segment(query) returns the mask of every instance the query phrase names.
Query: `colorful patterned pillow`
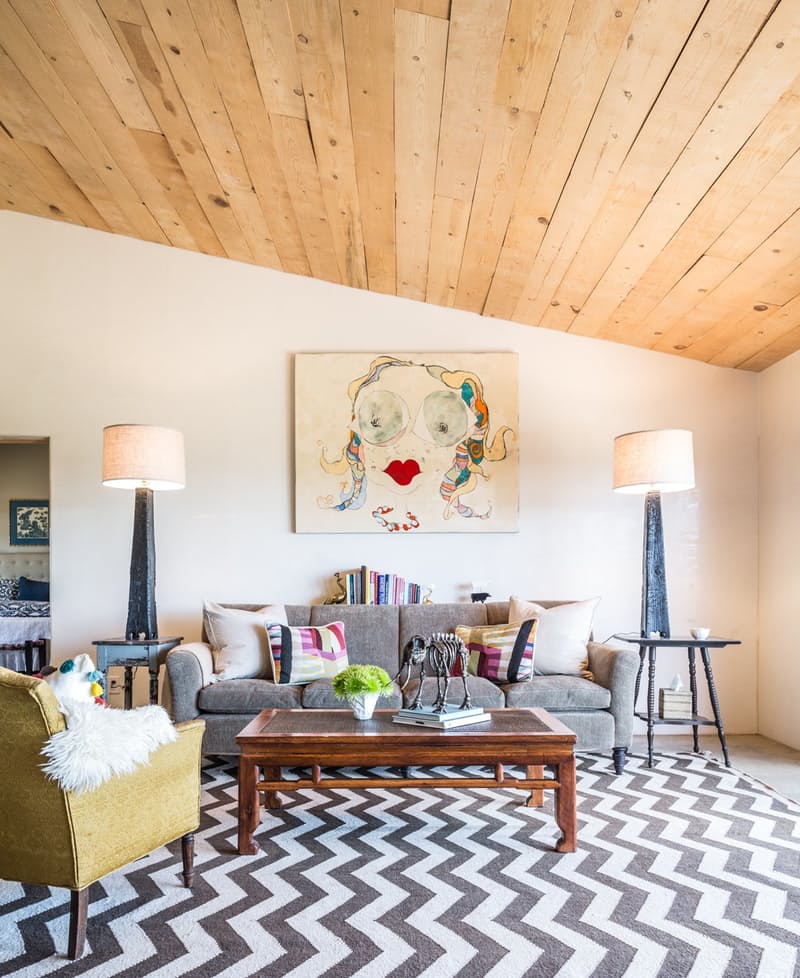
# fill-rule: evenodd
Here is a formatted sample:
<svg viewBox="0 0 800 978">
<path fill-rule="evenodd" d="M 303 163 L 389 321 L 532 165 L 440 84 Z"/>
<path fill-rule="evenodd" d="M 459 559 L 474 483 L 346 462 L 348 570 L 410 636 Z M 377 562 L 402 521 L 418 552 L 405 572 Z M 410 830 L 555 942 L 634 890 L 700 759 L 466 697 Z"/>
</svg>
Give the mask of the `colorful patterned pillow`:
<svg viewBox="0 0 800 978">
<path fill-rule="evenodd" d="M 267 628 L 275 675 L 279 675 L 279 684 L 306 684 L 318 679 L 331 678 L 344 669 L 348 664 L 344 630 L 344 623 L 339 621 L 323 626 L 310 626 L 292 627 L 271 622 Z"/>
<path fill-rule="evenodd" d="M 469 652 L 468 674 L 488 679 L 493 682 L 499 684 L 527 681 L 531 679 L 533 672 L 534 646 L 537 624 L 536 620 L 528 620 L 520 623 L 483 626 L 457 626 L 454 632 L 465 644 Z"/>
</svg>

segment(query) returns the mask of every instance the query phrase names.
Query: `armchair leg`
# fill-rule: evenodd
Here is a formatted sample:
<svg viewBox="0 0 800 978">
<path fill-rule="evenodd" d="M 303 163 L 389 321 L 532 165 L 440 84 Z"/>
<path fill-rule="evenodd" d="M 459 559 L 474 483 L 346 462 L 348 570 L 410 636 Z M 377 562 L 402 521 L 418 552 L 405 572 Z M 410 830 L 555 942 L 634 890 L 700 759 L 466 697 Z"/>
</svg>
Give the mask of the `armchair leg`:
<svg viewBox="0 0 800 978">
<path fill-rule="evenodd" d="M 612 754 L 615 772 L 618 775 L 623 773 L 626 757 L 627 749 L 623 747 L 613 748 Z"/>
<path fill-rule="evenodd" d="M 70 897 L 70 916 L 68 946 L 68 956 L 74 960 L 81 957 L 84 950 L 88 912 L 88 886 L 78 890 L 72 890 Z"/>
<path fill-rule="evenodd" d="M 182 845 L 183 873 L 184 886 L 188 888 L 192 886 L 194 878 L 194 870 L 193 866 L 194 858 L 194 833 L 188 833 L 182 837 L 181 841 Z"/>
</svg>

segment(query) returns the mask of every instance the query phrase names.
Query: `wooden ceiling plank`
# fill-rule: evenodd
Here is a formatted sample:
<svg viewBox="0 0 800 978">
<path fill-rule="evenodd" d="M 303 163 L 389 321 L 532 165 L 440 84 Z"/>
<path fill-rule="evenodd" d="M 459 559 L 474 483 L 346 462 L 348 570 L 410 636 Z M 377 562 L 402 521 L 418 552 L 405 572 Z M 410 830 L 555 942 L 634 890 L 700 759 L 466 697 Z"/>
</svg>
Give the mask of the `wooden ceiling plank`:
<svg viewBox="0 0 800 978">
<path fill-rule="evenodd" d="M 59 207 L 68 215 L 71 222 L 104 231 L 111 230 L 99 212 L 57 160 L 48 148 L 34 143 L 16 141 L 19 150 L 27 159 L 29 169 L 40 173 L 44 185 L 49 187 L 51 194 Z"/>
<path fill-rule="evenodd" d="M 294 210 L 297 216 L 312 274 L 316 278 L 336 283 L 341 282 L 331 229 L 326 210 L 316 161 L 307 122 L 294 116 L 272 115 L 271 120 L 277 153 L 286 176 Z"/>
<path fill-rule="evenodd" d="M 572 331 L 585 335 L 593 335 L 597 325 L 610 320 L 614 311 L 698 204 L 708 189 L 731 162 L 776 102 L 796 81 L 800 35 L 800 4 L 784 3 L 778 5 L 711 109 L 662 184 L 645 212 L 583 307 L 583 315 L 576 320 Z"/>
<path fill-rule="evenodd" d="M 640 4 L 632 21 L 627 41 L 618 55 L 545 234 L 513 316 L 514 320 L 566 330 L 580 307 L 576 302 L 562 309 L 556 292 L 570 266 L 570 262 L 601 210 L 605 198 L 631 150 L 684 46 L 688 34 L 699 15 L 706 0 L 694 0 L 677 5 Z"/>
<path fill-rule="evenodd" d="M 498 105 L 536 114 L 540 113 L 544 102 L 573 8 L 574 0 L 512 0 L 505 30 L 492 101 Z"/>
<path fill-rule="evenodd" d="M 455 304 L 459 273 L 468 227 L 468 217 L 474 195 L 488 120 L 486 108 L 490 103 L 498 68 L 510 0 L 454 0 L 451 10 L 439 144 L 426 299 L 431 302 L 448 306 Z M 467 207 L 454 208 L 451 201 L 462 201 Z M 446 242 L 447 248 L 435 248 L 435 241 Z"/>
<path fill-rule="evenodd" d="M 535 137 L 483 311 L 485 315 L 511 319 L 556 206 L 621 46 L 628 35 L 638 0 L 620 0 L 613 6 L 580 2 L 574 5 L 543 106 Z"/>
<path fill-rule="evenodd" d="M 35 92 L 46 104 L 67 135 L 108 188 L 129 222 L 137 237 L 159 243 L 167 243 L 167 238 L 114 158 L 77 102 L 8 0 L 0 0 L 0 35 L 5 49 Z M 32 4 L 21 5 L 28 14 L 37 8 Z"/>
<path fill-rule="evenodd" d="M 334 245 L 341 283 L 358 288 L 367 288 L 367 276 L 361 213 L 356 172 L 352 125 L 348 98 L 343 34 L 338 0 L 289 0 L 289 11 L 295 38 L 319 179 Z"/>
<path fill-rule="evenodd" d="M 275 149 L 271 125 L 252 62 L 246 36 L 234 0 L 191 0 L 192 13 L 241 152 L 283 269 L 296 274 L 309 275 L 310 269 L 286 180 Z"/>
<path fill-rule="evenodd" d="M 689 19 L 686 30 L 689 36 L 652 108 L 612 183 L 588 231 L 577 249 L 570 249 L 571 262 L 553 296 L 559 306 L 550 305 L 542 320 L 542 325 L 562 329 L 569 328 L 590 293 L 607 268 L 610 260 L 629 235 L 660 185 L 725 85 L 769 14 L 775 0 L 719 0 L 706 6 L 693 28 Z"/>
<path fill-rule="evenodd" d="M 13 210 L 74 223 L 82 223 L 56 203 L 50 188 L 35 169 L 27 164 L 27 159 L 20 151 L 18 144 L 0 127 L 0 208 Z"/>
<path fill-rule="evenodd" d="M 100 214 L 110 230 L 123 235 L 135 236 L 135 230 L 117 205 L 110 190 L 64 132 L 49 110 L 0 46 L 0 118 L 13 137 L 28 143 L 46 146 L 60 165 Z"/>
<path fill-rule="evenodd" d="M 198 137 L 223 189 L 225 200 L 234 214 L 252 258 L 256 263 L 275 268 L 280 266 L 273 240 L 223 101 L 215 82 L 213 72 L 187 0 L 142 0 L 155 38 L 190 116 Z"/>
<path fill-rule="evenodd" d="M 538 119 L 537 113 L 518 110 L 514 107 L 491 105 L 488 110 L 488 121 L 485 146 L 483 151 L 461 264 L 455 301 L 457 307 L 478 313 L 482 311 L 495 269 L 497 256 L 500 251 L 529 155 Z"/>
<path fill-rule="evenodd" d="M 771 339 L 768 338 L 773 335 L 773 329 L 768 327 L 765 331 L 768 342 L 764 345 L 757 347 L 755 353 L 735 365 L 742 369 L 761 371 L 796 352 L 800 349 L 800 302 L 793 302 L 772 317 L 776 322 L 780 318 L 780 334 Z"/>
<path fill-rule="evenodd" d="M 140 130 L 159 131 L 158 125 L 141 91 L 133 78 L 129 65 L 105 17 L 96 0 L 54 0 L 55 5 L 117 111 L 127 127 Z"/>
<path fill-rule="evenodd" d="M 800 151 L 799 149 L 758 195 L 753 198 L 724 232 L 716 239 L 708 250 L 707 254 L 737 261 L 744 261 L 750 253 L 785 222 L 797 207 L 800 184 Z"/>
<path fill-rule="evenodd" d="M 432 219 L 426 301 L 441 305 L 450 306 L 454 305 L 458 271 L 468 228 L 470 212 L 469 202 L 459 199 L 452 199 L 435 194 Z"/>
<path fill-rule="evenodd" d="M 449 19 L 451 0 L 395 0 L 395 6 L 398 11 L 403 11 L 420 14 L 445 20 Z"/>
<path fill-rule="evenodd" d="M 135 193 L 161 228 L 165 242 L 192 250 L 197 248 L 196 242 L 169 200 L 158 180 L 154 178 L 129 129 L 119 115 L 111 99 L 72 34 L 69 27 L 50 0 L 12 0 L 31 35 L 76 103 L 81 105 L 84 115 L 127 180 Z M 131 74 L 128 65 L 126 75 Z"/>
<path fill-rule="evenodd" d="M 160 46 L 148 24 L 144 26 L 137 23 L 110 21 L 111 27 L 121 46 L 154 115 L 211 226 L 229 258 L 252 263 L 253 256 L 221 183 L 211 163 L 163 55 Z M 105 6 L 106 0 L 99 0 Z"/>
<path fill-rule="evenodd" d="M 237 5 L 264 103 L 269 113 L 306 119 L 307 112 L 300 69 L 294 43 L 294 34 L 285 0 L 237 0 Z"/>
<path fill-rule="evenodd" d="M 398 8 L 395 13 L 395 104 L 394 108 L 395 144 L 397 294 L 421 301 L 425 300 L 437 156 L 448 30 L 448 21 Z"/>
<path fill-rule="evenodd" d="M 671 289 L 638 327 L 635 336 L 636 345 L 651 347 L 660 342 L 670 329 L 678 327 L 697 305 L 738 267 L 738 262 L 717 257 L 703 256 Z"/>
<path fill-rule="evenodd" d="M 739 322 L 737 335 L 726 348 L 709 360 L 714 365 L 728 367 L 738 367 L 749 360 L 761 350 L 779 340 L 800 323 L 800 293 L 782 305 L 768 305 L 760 302 L 757 309 L 752 307 Z"/>
<path fill-rule="evenodd" d="M 762 286 L 794 269 L 800 259 L 800 209 L 791 217 L 696 306 L 690 319 L 667 331 L 652 348 L 665 352 L 688 351 L 697 358 L 710 359 L 727 347 L 738 336 L 738 324 L 754 306 L 766 304 L 758 300 Z"/>
<path fill-rule="evenodd" d="M 158 179 L 176 210 L 191 233 L 198 250 L 203 253 L 225 258 L 226 252 L 198 201 L 195 194 L 171 149 L 167 138 L 161 133 L 156 133 L 146 130 L 131 130 L 131 134 L 136 141 L 140 151 L 157 180 Z"/>
<path fill-rule="evenodd" d="M 387 294 L 396 294 L 394 131 L 394 25 L 393 0 L 369 0 L 360 3 L 340 1 L 340 7 L 354 148 L 356 174 L 364 241 L 368 286 L 370 290 Z"/>
<path fill-rule="evenodd" d="M 537 125 L 569 20 L 573 4 L 562 0 L 512 0 L 496 79 L 492 105 L 488 109 L 489 120 L 463 256 L 455 302 L 457 307 L 480 313 L 483 309 L 529 158 Z"/>
<path fill-rule="evenodd" d="M 638 325 L 643 322 L 661 299 L 713 245 L 718 238 L 765 188 L 797 150 L 797 115 L 800 110 L 800 78 L 797 83 L 780 98 L 726 169 L 709 189 L 695 209 L 611 315 L 603 332 L 603 338 L 630 342 Z"/>
</svg>

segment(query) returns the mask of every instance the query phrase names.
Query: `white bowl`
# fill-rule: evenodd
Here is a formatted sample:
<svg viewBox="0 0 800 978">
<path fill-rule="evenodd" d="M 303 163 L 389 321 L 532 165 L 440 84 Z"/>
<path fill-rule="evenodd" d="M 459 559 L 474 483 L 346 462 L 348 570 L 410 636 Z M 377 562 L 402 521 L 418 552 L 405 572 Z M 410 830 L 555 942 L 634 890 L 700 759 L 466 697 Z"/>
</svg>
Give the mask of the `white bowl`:
<svg viewBox="0 0 800 978">
<path fill-rule="evenodd" d="M 711 632 L 710 628 L 706 627 L 697 627 L 689 629 L 693 638 L 697 640 L 702 640 L 706 639 L 710 636 Z"/>
</svg>

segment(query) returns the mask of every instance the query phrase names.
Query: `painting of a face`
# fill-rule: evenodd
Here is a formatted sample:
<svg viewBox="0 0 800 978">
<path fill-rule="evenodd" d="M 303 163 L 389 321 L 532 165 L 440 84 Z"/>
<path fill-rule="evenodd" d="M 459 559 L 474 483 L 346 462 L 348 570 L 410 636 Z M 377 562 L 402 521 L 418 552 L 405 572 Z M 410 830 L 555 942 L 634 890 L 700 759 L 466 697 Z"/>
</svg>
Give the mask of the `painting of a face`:
<svg viewBox="0 0 800 978">
<path fill-rule="evenodd" d="M 417 492 L 423 486 L 436 490 L 453 459 L 453 448 L 463 439 L 474 424 L 474 419 L 459 392 L 448 389 L 421 365 L 387 367 L 375 383 L 366 386 L 358 396 L 355 403 L 356 424 L 363 445 L 365 466 L 370 483 L 403 495 Z"/>
<path fill-rule="evenodd" d="M 517 529 L 517 356 L 506 353 L 482 354 L 297 354 L 296 359 L 296 527 L 299 532 L 365 532 L 508 531 Z"/>
</svg>

